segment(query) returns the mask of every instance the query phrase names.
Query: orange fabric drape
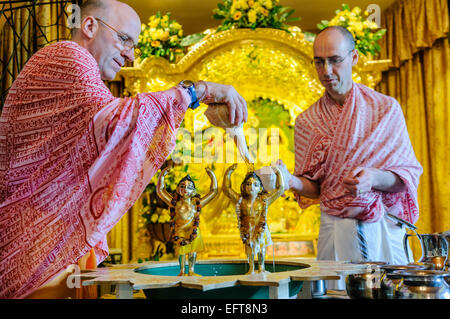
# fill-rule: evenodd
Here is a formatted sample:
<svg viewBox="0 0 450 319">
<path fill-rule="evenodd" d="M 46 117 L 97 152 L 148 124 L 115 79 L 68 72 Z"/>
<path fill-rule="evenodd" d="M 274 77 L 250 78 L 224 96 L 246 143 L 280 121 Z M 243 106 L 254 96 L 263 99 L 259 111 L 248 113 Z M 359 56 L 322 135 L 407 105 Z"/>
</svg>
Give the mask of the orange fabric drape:
<svg viewBox="0 0 450 319">
<path fill-rule="evenodd" d="M 450 207 L 448 203 L 450 199 L 450 163 L 448 159 L 450 155 L 450 130 L 448 126 L 450 122 L 450 46 L 448 37 L 449 27 L 449 20 L 447 0 L 402 0 L 397 2 L 383 13 L 384 26 L 388 30 L 382 43 L 380 58 L 392 60 L 389 70 L 384 73 L 378 88 L 380 92 L 395 97 L 402 106 L 411 140 L 417 157 L 425 170 L 418 185 L 420 216 L 416 225 L 419 233 L 430 233 L 450 230 Z M 418 240 L 410 240 L 416 260 L 422 255 Z"/>
<path fill-rule="evenodd" d="M 78 261 L 78 265 L 81 270 L 95 270 L 97 267 L 97 259 L 93 247 L 89 252 Z M 97 288 L 97 284 L 92 286 L 83 286 L 80 288 L 76 288 L 75 299 L 97 299 L 98 297 Z"/>
<path fill-rule="evenodd" d="M 89 286 L 85 286 L 70 288 L 68 287 L 67 282 L 71 273 L 69 270 L 63 271 L 51 281 L 38 289 L 25 298 L 30 299 L 63 299 L 67 298 L 80 299 L 98 299 L 97 285 Z M 86 255 L 79 259 L 77 263 L 80 271 L 98 268 L 94 249 L 91 249 Z"/>
<path fill-rule="evenodd" d="M 448 5 L 447 0 L 399 0 L 390 7 L 386 9 L 382 16 L 383 26 L 387 31 L 381 43 L 382 50 L 380 54 L 380 59 L 392 59 L 391 67 L 395 68 L 399 68 L 404 61 L 411 60 L 414 54 L 426 48 L 431 48 L 437 39 L 447 37 L 449 29 Z"/>
</svg>

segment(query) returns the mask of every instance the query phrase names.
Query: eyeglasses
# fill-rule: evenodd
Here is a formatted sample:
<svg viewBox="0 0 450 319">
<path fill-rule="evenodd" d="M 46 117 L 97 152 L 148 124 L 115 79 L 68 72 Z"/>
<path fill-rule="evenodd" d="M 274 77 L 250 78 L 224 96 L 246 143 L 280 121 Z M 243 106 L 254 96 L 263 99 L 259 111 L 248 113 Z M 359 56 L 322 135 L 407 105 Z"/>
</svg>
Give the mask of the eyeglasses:
<svg viewBox="0 0 450 319">
<path fill-rule="evenodd" d="M 326 59 L 319 58 L 315 58 L 310 62 L 313 64 L 318 68 L 323 68 L 325 64 L 325 61 L 327 61 L 327 64 L 331 66 L 336 66 L 342 63 L 351 52 L 355 49 L 351 49 L 344 57 L 338 56 L 333 56 Z"/>
<path fill-rule="evenodd" d="M 125 34 L 117 30 L 99 18 L 95 17 L 95 19 L 104 25 L 112 30 L 116 33 L 121 44 L 124 48 L 125 50 L 129 50 L 134 49 L 134 55 L 138 58 L 141 54 L 140 50 L 138 49 L 131 38 Z"/>
</svg>

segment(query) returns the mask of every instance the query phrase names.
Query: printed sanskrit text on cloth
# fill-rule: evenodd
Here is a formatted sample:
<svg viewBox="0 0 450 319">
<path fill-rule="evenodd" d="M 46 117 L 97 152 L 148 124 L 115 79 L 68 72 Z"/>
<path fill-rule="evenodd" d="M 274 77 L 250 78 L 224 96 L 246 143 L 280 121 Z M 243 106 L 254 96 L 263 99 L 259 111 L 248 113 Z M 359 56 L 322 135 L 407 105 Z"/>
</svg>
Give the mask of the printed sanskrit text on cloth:
<svg viewBox="0 0 450 319">
<path fill-rule="evenodd" d="M 391 97 L 379 93 L 361 84 L 353 83 L 353 86 L 343 106 L 339 105 L 325 93 L 317 102 L 297 117 L 295 127 L 295 176 L 302 175 L 320 183 L 320 199 L 321 209 L 332 216 L 345 217 L 350 207 L 362 210 L 355 218 L 363 221 L 372 222 L 378 221 L 383 215 L 385 207 L 393 214 L 415 224 L 419 215 L 417 193 L 419 178 L 423 171 L 415 156 L 409 137 L 401 108 L 397 101 Z M 406 185 L 406 190 L 399 193 L 382 192 L 375 190 L 356 196 L 347 194 L 342 184 L 343 179 L 356 167 L 372 167 L 396 173 Z M 298 203 L 304 208 L 314 202 L 297 195 Z"/>
<path fill-rule="evenodd" d="M 154 174 L 175 147 L 176 132 L 186 112 L 190 97 L 183 89 L 174 88 L 164 92 L 138 94 L 135 98 L 114 98 L 102 81 L 97 63 L 87 50 L 72 41 L 62 41 L 41 49 L 29 60 L 10 90 L 0 121 L 0 298 L 22 298 L 47 282 L 70 264 L 74 264 L 93 247 L 99 264 L 108 256 L 106 234 L 136 201 Z"/>
</svg>

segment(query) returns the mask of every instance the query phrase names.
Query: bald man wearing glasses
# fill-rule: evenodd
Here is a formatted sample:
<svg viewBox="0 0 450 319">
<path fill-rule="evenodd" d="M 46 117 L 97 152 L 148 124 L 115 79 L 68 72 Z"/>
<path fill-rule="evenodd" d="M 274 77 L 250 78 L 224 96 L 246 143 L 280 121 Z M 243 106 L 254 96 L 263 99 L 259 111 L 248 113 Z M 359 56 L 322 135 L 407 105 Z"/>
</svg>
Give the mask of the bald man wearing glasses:
<svg viewBox="0 0 450 319">
<path fill-rule="evenodd" d="M 325 89 L 325 95 L 297 117 L 295 127 L 295 169 L 292 175 L 280 159 L 277 163 L 282 171 L 286 182 L 294 193 L 300 206 L 305 208 L 312 204 L 320 203 L 321 215 L 317 260 L 364 261 L 381 261 L 393 264 L 408 264 L 402 244 L 405 229 L 400 228 L 387 216 L 392 215 L 413 224 L 418 220 L 417 186 L 423 170 L 416 158 L 410 141 L 401 107 L 394 98 L 381 94 L 361 84 L 355 83 L 352 78 L 352 68 L 358 61 L 358 54 L 352 34 L 343 27 L 328 27 L 318 34 L 314 43 L 314 64 L 320 81 Z M 329 282 L 329 289 L 345 289 L 345 283 L 341 280 Z"/>
<path fill-rule="evenodd" d="M 195 109 L 201 101 L 206 104 L 219 103 L 228 105 L 231 122 L 238 125 L 247 120 L 247 107 L 245 101 L 232 86 L 200 81 L 194 83 L 187 78 L 178 85 L 164 92 L 142 93 L 130 98 L 115 98 L 102 80 L 112 80 L 128 60 L 133 62 L 141 26 L 139 16 L 129 5 L 113 0 L 88 0 L 81 7 L 81 27 L 72 31 L 72 41 L 63 41 L 44 47 L 31 57 L 10 89 L 0 119 L 0 298 L 55 298 L 74 297 L 75 290 L 66 285 L 68 266 L 79 265 L 81 269 L 96 266 L 109 255 L 105 236 L 137 200 L 153 176 L 174 149 L 177 131 L 188 108 Z"/>
</svg>

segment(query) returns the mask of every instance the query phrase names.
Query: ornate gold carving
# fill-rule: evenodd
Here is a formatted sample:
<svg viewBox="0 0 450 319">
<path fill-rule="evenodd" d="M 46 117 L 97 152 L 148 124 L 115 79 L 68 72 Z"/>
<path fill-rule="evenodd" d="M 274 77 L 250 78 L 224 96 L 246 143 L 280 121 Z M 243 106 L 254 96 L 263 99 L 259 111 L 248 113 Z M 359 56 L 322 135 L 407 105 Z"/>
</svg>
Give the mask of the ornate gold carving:
<svg viewBox="0 0 450 319">
<path fill-rule="evenodd" d="M 201 41 L 190 48 L 189 52 L 176 63 L 171 64 L 166 59 L 154 57 L 147 58 L 132 68 L 123 68 L 120 74 L 125 80 L 125 90 L 132 95 L 142 92 L 152 92 L 168 89 L 184 79 L 210 81 L 232 85 L 248 101 L 258 98 L 266 98 L 281 104 L 290 113 L 290 124 L 293 125 L 298 114 L 315 102 L 323 93 L 323 88 L 318 79 L 315 68 L 311 62 L 313 57 L 313 43 L 307 40 L 299 28 L 292 27 L 290 33 L 275 29 L 234 29 L 216 33 L 212 30 L 207 30 L 208 35 Z M 296 202 L 279 199 L 272 206 L 268 214 L 269 228 L 280 231 L 313 239 L 317 237 L 319 224 L 317 221 L 319 212 L 317 207 L 302 211 Z M 202 221 L 201 228 L 207 246 L 209 236 L 214 243 L 215 238 L 232 235 L 237 238 L 229 248 L 236 256 L 243 253 L 239 240 L 239 233 L 236 227 L 234 208 L 230 201 L 220 192 L 216 199 L 202 211 Z M 381 71 L 387 68 L 389 61 L 375 61 L 370 57 L 360 55 L 359 62 L 354 68 L 353 79 L 374 89 L 381 78 Z M 191 131 L 200 130 L 210 126 L 204 114 L 206 106 L 202 105 L 196 110 L 186 112 L 184 127 Z M 286 148 L 280 151 L 289 169 L 293 170 L 294 154 Z M 215 167 L 215 173 L 220 179 L 225 170 L 225 164 L 219 162 Z M 189 168 L 198 172 L 204 171 L 206 163 L 192 163 Z M 248 125 L 256 121 L 250 112 Z M 219 250 L 216 244 L 211 244 L 209 250 Z M 231 245 L 231 241 L 228 237 L 221 243 Z M 281 125 L 274 122 L 274 127 Z"/>
<path fill-rule="evenodd" d="M 311 42 L 307 41 L 300 29 L 293 27 L 290 33 L 275 29 L 234 29 L 217 33 L 209 29 L 209 34 L 203 40 L 191 47 L 188 53 L 177 63 L 169 63 L 165 58 L 151 57 L 146 59 L 132 68 L 123 68 L 120 74 L 125 78 L 125 90 L 134 95 L 141 92 L 158 91 L 168 89 L 184 79 L 215 81 L 221 83 L 233 85 L 247 101 L 258 97 L 267 98 L 279 102 L 291 113 L 291 125 L 298 114 L 311 105 L 323 92 L 323 88 L 317 78 L 315 69 L 311 62 L 313 55 Z M 381 80 L 381 70 L 386 69 L 388 61 L 374 61 L 361 54 L 359 63 L 354 69 L 353 79 L 372 88 Z"/>
</svg>

